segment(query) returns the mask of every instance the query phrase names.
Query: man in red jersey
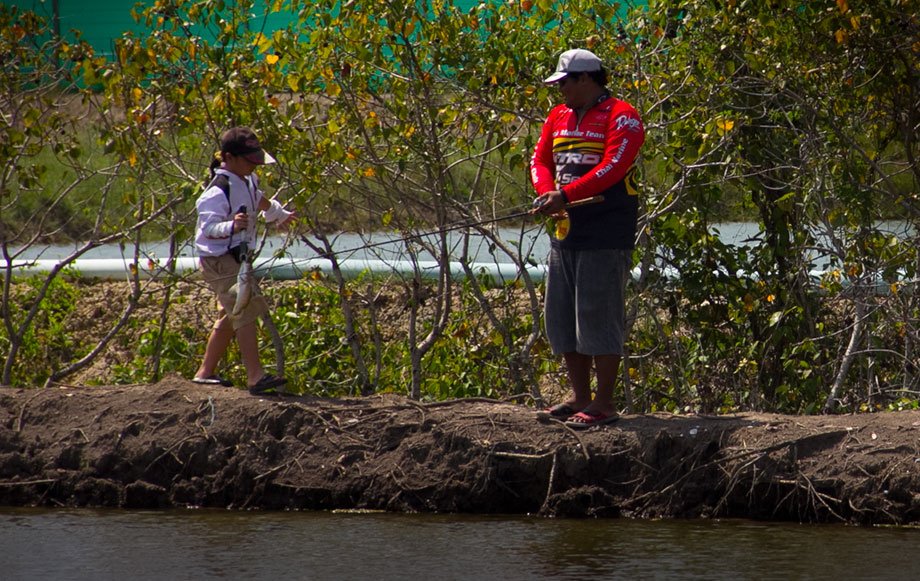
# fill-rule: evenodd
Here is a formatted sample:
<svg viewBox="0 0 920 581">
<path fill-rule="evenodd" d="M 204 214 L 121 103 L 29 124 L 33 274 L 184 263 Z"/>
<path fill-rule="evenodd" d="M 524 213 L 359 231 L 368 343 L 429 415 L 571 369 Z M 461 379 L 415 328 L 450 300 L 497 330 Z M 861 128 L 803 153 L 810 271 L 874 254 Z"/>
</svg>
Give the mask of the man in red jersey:
<svg viewBox="0 0 920 581">
<path fill-rule="evenodd" d="M 600 59 L 588 50 L 576 49 L 561 53 L 555 72 L 543 82 L 557 85 L 565 101 L 549 112 L 531 161 L 531 180 L 538 195 L 534 212 L 555 218 L 548 264 L 544 311 L 547 337 L 554 352 L 564 358 L 573 395 L 567 401 L 538 412 L 538 418 L 564 420 L 569 427 L 582 428 L 609 423 L 617 418 L 613 394 L 622 357 L 625 331 L 625 284 L 630 271 L 638 217 L 638 199 L 634 180 L 635 162 L 646 134 L 639 115 L 631 105 L 610 95 L 606 88 L 607 76 Z M 565 206 L 599 195 L 604 201 L 592 204 Z M 591 378 L 592 366 L 597 376 L 596 390 L 592 399 Z"/>
</svg>

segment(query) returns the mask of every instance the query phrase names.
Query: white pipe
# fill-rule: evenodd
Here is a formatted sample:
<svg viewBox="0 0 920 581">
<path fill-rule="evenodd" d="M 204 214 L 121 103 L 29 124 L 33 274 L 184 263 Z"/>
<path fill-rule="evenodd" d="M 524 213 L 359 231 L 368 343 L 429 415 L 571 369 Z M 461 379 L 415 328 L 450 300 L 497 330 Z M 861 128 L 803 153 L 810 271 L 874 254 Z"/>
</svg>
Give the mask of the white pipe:
<svg viewBox="0 0 920 581">
<path fill-rule="evenodd" d="M 345 277 L 351 279 L 363 274 L 384 274 L 413 273 L 415 264 L 423 277 L 436 278 L 439 273 L 439 264 L 435 261 L 420 261 L 416 263 L 403 260 L 348 259 L 339 261 L 339 267 Z M 253 270 L 257 277 L 284 280 L 294 280 L 302 278 L 310 272 L 319 271 L 327 274 L 332 272 L 332 262 L 324 258 L 299 259 L 286 257 L 257 260 Z M 82 277 L 109 280 L 124 280 L 133 269 L 133 260 L 117 258 L 113 259 L 77 259 L 68 265 Z M 518 275 L 517 265 L 506 263 L 471 263 L 470 268 L 475 275 L 488 276 L 502 283 L 513 281 Z M 45 259 L 13 261 L 13 276 L 31 276 L 47 274 L 59 265 L 59 261 Z M 159 278 L 167 273 L 165 262 L 141 259 L 138 275 L 141 279 Z M 198 270 L 198 258 L 181 257 L 176 259 L 175 269 L 177 274 Z M 527 270 L 533 280 L 542 280 L 545 275 L 545 266 L 527 266 Z M 460 262 L 450 262 L 451 275 L 458 279 L 465 278 L 465 273 Z"/>
<path fill-rule="evenodd" d="M 365 259 L 346 259 L 339 261 L 339 267 L 345 279 L 353 279 L 363 274 L 386 275 L 410 274 L 416 266 L 423 278 L 436 278 L 440 274 L 438 261 L 420 261 Z M 297 280 L 316 270 L 327 275 L 332 272 L 331 260 L 323 258 L 299 258 L 283 257 L 255 261 L 253 271 L 258 278 L 267 278 L 279 280 Z M 129 275 L 133 262 L 127 259 L 117 258 L 113 259 L 77 259 L 68 266 L 83 277 L 108 280 L 125 280 Z M 516 265 L 508 263 L 471 263 L 470 268 L 475 275 L 489 277 L 495 285 L 514 281 L 519 276 Z M 47 274 L 58 265 L 60 261 L 45 259 L 13 261 L 13 276 L 31 276 Z M 157 261 L 141 259 L 139 274 L 140 279 L 152 279 L 166 275 L 165 261 Z M 176 274 L 184 274 L 198 269 L 198 259 L 193 257 L 181 257 L 176 259 Z M 526 266 L 531 279 L 541 282 L 545 277 L 546 265 Z M 462 280 L 466 276 L 460 262 L 450 262 L 451 277 Z M 876 293 L 887 294 L 891 289 L 879 274 L 874 282 Z M 674 268 L 667 268 L 660 273 L 666 280 L 679 280 L 679 274 Z M 819 268 L 808 271 L 813 282 L 818 283 L 827 272 Z M 640 272 L 637 266 L 631 273 L 634 280 L 638 279 Z M 0 275 L 4 274 L 6 264 L 0 261 Z M 740 278 L 748 277 L 747 273 L 740 271 L 735 274 Z M 902 271 L 899 280 L 913 284 L 917 281 L 906 281 Z M 850 280 L 842 279 L 842 286 L 849 286 Z"/>
</svg>

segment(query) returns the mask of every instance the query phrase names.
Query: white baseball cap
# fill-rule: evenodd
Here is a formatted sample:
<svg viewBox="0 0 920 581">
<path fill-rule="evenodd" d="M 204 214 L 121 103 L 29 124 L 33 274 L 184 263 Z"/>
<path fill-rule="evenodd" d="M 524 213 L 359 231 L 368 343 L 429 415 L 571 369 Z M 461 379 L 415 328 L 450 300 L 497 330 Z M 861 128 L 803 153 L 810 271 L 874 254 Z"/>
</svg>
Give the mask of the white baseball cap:
<svg viewBox="0 0 920 581">
<path fill-rule="evenodd" d="M 593 53 L 587 50 L 581 49 L 572 49 L 562 53 L 559 57 L 557 66 L 555 72 L 542 82 L 549 84 L 556 83 L 569 73 L 593 72 L 602 70 L 602 61 Z"/>
</svg>

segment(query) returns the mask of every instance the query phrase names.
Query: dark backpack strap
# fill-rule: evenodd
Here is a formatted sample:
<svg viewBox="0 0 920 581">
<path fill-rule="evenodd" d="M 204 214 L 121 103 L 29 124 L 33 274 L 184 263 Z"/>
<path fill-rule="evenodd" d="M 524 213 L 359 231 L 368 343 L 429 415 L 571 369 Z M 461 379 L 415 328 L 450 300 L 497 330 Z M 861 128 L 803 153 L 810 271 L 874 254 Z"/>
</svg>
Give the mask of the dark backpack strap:
<svg viewBox="0 0 920 581">
<path fill-rule="evenodd" d="M 222 174 L 217 174 L 211 182 L 208 187 L 208 189 L 215 186 L 219 187 L 224 194 L 226 198 L 229 206 L 230 202 L 230 191 L 229 193 L 230 186 L 229 179 L 226 175 Z M 232 213 L 232 206 L 231 211 Z"/>
</svg>

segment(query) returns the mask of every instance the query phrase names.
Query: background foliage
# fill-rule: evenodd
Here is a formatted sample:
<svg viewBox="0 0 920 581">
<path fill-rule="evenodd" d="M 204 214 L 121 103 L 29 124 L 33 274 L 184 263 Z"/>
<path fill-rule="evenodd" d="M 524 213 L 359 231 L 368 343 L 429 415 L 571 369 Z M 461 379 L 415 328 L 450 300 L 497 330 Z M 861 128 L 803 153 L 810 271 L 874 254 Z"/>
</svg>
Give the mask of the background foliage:
<svg viewBox="0 0 920 581">
<path fill-rule="evenodd" d="M 920 25 L 916 1 L 651 1 L 637 5 L 581 1 L 487 2 L 468 8 L 441 2 L 159 0 L 136 15 L 147 32 L 119 37 L 111 60 L 96 55 L 87 43 L 66 41 L 49 32 L 50 23 L 26 12 L 0 6 L 0 72 L 2 203 L 4 385 L 59 380 L 83 368 L 132 327 L 136 306 L 154 297 L 162 308 L 125 380 L 151 379 L 201 354 L 193 333 L 167 333 L 174 296 L 132 274 L 117 317 L 95 345 L 72 346 L 56 325 L 58 271 L 16 294 L 13 263 L 26 248 L 52 240 L 79 240 L 65 266 L 99 243 L 118 242 L 140 263 L 140 240 L 168 238 L 176 249 L 191 236 L 194 202 L 221 129 L 234 124 L 254 125 L 281 163 L 262 173 L 263 183 L 302 214 L 302 233 L 319 248 L 335 251 L 334 231 L 352 229 L 416 232 L 498 216 L 526 204 L 532 196 L 526 166 L 541 122 L 557 96 L 540 82 L 562 50 L 578 46 L 596 51 L 610 67 L 612 92 L 639 108 L 648 132 L 642 165 L 644 214 L 631 297 L 631 353 L 624 374 L 624 406 L 634 411 L 764 409 L 791 412 L 913 406 L 918 398 L 917 219 Z M 449 277 L 448 262 L 469 263 L 466 243 L 441 234 L 405 244 L 401 252 L 411 262 L 427 251 L 443 265 L 434 284 L 424 281 L 420 270 L 394 278 L 405 304 L 404 334 L 399 342 L 382 342 L 373 307 L 374 281 L 347 282 L 337 273 L 298 296 L 283 295 L 276 323 L 285 336 L 287 371 L 299 389 L 328 393 L 407 389 L 414 397 L 540 393 L 538 378 L 557 372 L 540 336 L 540 287 L 523 272 L 517 284 L 499 290 Z M 727 243 L 716 230 L 721 222 L 742 218 L 758 223 L 759 233 L 743 243 Z M 486 226 L 477 229 L 497 255 L 523 266 L 531 257 Z M 24 366 L 38 336 L 51 333 L 62 346 L 43 366 Z M 284 12 L 289 24 L 270 28 L 271 16 Z M 527 312 L 501 310 L 513 297 Z M 881 227 L 895 219 L 899 233 Z"/>
</svg>

